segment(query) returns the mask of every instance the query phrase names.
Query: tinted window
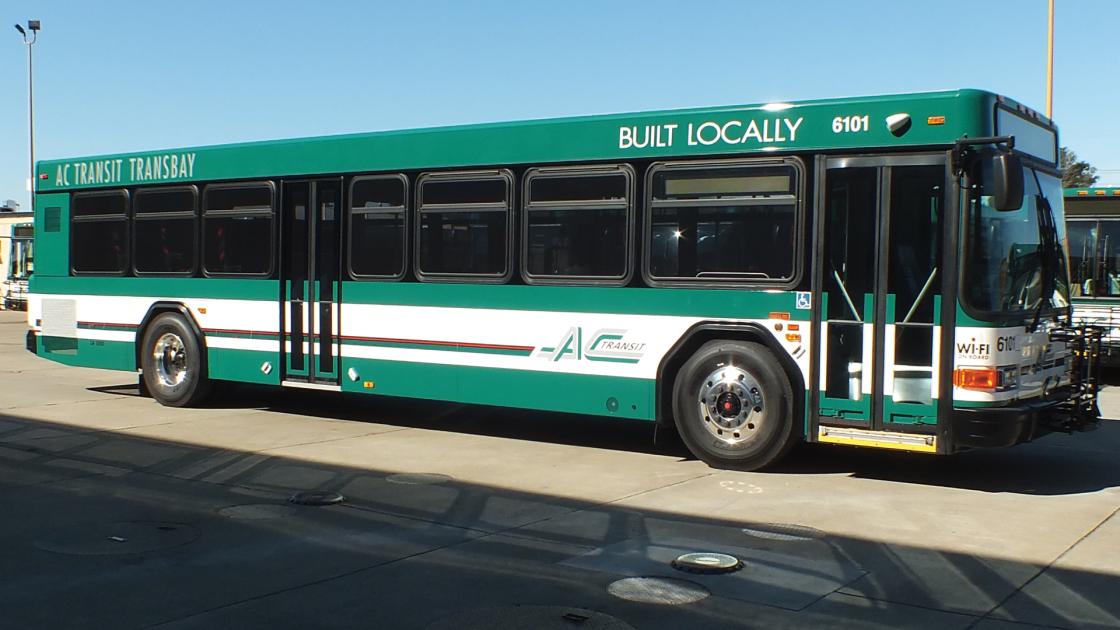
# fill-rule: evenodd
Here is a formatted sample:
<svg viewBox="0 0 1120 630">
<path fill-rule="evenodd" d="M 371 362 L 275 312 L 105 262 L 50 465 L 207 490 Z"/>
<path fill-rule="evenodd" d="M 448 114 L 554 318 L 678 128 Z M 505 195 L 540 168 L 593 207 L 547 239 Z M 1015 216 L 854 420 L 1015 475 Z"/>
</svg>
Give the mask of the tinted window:
<svg viewBox="0 0 1120 630">
<path fill-rule="evenodd" d="M 134 198 L 135 217 L 134 228 L 134 246 L 135 268 L 138 274 L 192 274 L 197 267 L 196 262 L 197 238 L 196 193 L 193 188 L 155 189 L 138 191 Z"/>
<path fill-rule="evenodd" d="M 355 179 L 352 185 L 351 194 L 351 206 L 354 211 L 369 209 L 399 208 L 404 206 L 405 192 L 405 185 L 404 180 L 398 177 L 377 177 L 369 178 Z"/>
<path fill-rule="evenodd" d="M 531 178 L 529 200 L 532 203 L 583 201 L 626 201 L 628 190 L 628 179 L 620 173 L 609 175 L 546 176 Z"/>
<path fill-rule="evenodd" d="M 205 247 L 204 264 L 207 271 L 212 274 L 259 275 L 268 273 L 271 268 L 272 218 L 268 216 L 245 216 L 211 217 L 204 217 L 204 237 Z"/>
<path fill-rule="evenodd" d="M 491 178 L 483 180 L 427 181 L 422 189 L 422 205 L 442 204 L 467 205 L 496 203 L 501 204 L 506 202 L 507 185 L 504 179 Z"/>
<path fill-rule="evenodd" d="M 350 254 L 351 270 L 355 275 L 370 276 L 399 277 L 404 271 L 405 216 L 403 212 L 381 212 L 377 213 L 355 213 L 351 219 L 351 243 Z"/>
<path fill-rule="evenodd" d="M 267 186 L 255 185 L 257 186 L 208 188 L 206 192 L 205 213 L 225 211 L 242 213 L 257 212 L 272 213 L 272 189 Z"/>
<path fill-rule="evenodd" d="M 72 213 L 73 218 L 110 215 L 126 215 L 128 211 L 128 197 L 123 191 L 105 194 L 74 195 Z"/>
<path fill-rule="evenodd" d="M 134 226 L 135 240 L 135 264 L 137 273 L 158 273 L 189 274 L 195 270 L 195 223 L 193 219 L 177 220 L 145 220 L 137 218 Z"/>
<path fill-rule="evenodd" d="M 525 216 L 525 257 L 526 273 L 533 278 L 623 278 L 628 272 L 630 209 L 628 202 L 629 179 L 623 171 L 608 174 L 578 174 L 559 176 L 550 173 L 538 174 L 530 173 Z"/>
<path fill-rule="evenodd" d="M 417 263 L 417 271 L 422 274 L 451 276 L 464 275 L 499 277 L 509 273 L 510 185 L 511 177 L 507 175 L 480 174 L 473 177 L 469 174 L 456 174 L 454 178 L 426 180 L 421 176 Z"/>
<path fill-rule="evenodd" d="M 649 274 L 654 278 L 679 279 L 761 281 L 784 280 L 793 277 L 796 247 L 797 205 L 797 170 L 791 166 L 735 166 L 701 168 L 664 166 L 653 178 L 649 239 Z"/>
<path fill-rule="evenodd" d="M 274 240 L 272 190 L 271 186 L 256 184 L 232 187 L 208 187 L 204 194 L 203 230 L 203 263 L 208 274 L 250 275 L 266 275 L 271 272 Z"/>
<path fill-rule="evenodd" d="M 123 219 L 112 221 L 74 221 L 71 234 L 73 240 L 72 257 L 72 264 L 75 271 L 85 273 L 119 275 L 124 273 L 128 266 L 128 240 L 127 221 Z"/>
<path fill-rule="evenodd" d="M 72 265 L 75 272 L 89 274 L 123 275 L 129 267 L 128 196 L 123 190 L 117 192 L 74 195 L 72 205 L 71 247 Z"/>
<path fill-rule="evenodd" d="M 427 274 L 454 274 L 503 275 L 506 270 L 507 213 L 503 211 L 484 212 L 422 212 L 420 222 L 420 270 Z"/>
<path fill-rule="evenodd" d="M 398 278 L 404 274 L 405 266 L 406 210 L 406 181 L 403 177 L 389 176 L 355 179 L 351 188 L 350 245 L 349 250 L 351 271 L 355 276 L 393 278 Z"/>
</svg>

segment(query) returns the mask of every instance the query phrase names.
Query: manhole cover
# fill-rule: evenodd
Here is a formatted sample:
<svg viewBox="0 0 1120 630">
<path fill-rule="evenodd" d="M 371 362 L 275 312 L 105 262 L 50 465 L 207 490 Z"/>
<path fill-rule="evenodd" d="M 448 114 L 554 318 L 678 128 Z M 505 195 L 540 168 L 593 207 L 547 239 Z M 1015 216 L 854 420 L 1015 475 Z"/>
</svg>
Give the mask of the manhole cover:
<svg viewBox="0 0 1120 630">
<path fill-rule="evenodd" d="M 754 537 L 768 540 L 781 541 L 808 541 L 820 539 L 825 537 L 825 533 L 820 530 L 805 526 L 776 523 L 765 523 L 749 528 L 742 528 L 743 532 Z"/>
<path fill-rule="evenodd" d="M 181 523 L 137 521 L 87 524 L 56 530 L 45 537 L 34 542 L 35 547 L 51 552 L 70 555 L 119 555 L 144 553 L 181 546 L 194 541 L 200 534 L 193 526 Z"/>
<path fill-rule="evenodd" d="M 327 491 L 306 491 L 294 494 L 289 497 L 288 501 L 293 504 L 309 506 L 326 506 L 341 503 L 345 500 L 343 496 L 337 492 Z"/>
<path fill-rule="evenodd" d="M 555 606 L 526 606 L 515 606 L 481 608 L 459 612 L 439 620 L 427 626 L 425 630 L 472 630 L 476 629 L 499 630 L 522 630 L 528 628 L 536 630 L 633 630 L 632 626 L 612 616 L 586 609 Z"/>
<path fill-rule="evenodd" d="M 737 558 L 728 554 L 703 552 L 705 553 L 689 553 L 683 554 L 674 559 L 672 563 L 673 568 L 687 572 L 701 574 L 718 574 L 734 572 L 743 568 L 743 563 Z"/>
<path fill-rule="evenodd" d="M 287 517 L 295 513 L 296 509 L 288 505 L 270 504 L 246 504 L 226 507 L 219 510 L 219 514 L 230 519 L 243 520 L 263 520 Z"/>
<path fill-rule="evenodd" d="M 410 485 L 430 485 L 446 483 L 450 481 L 451 477 L 446 475 L 433 473 L 402 473 L 387 476 L 385 480 L 391 483 Z"/>
<path fill-rule="evenodd" d="M 670 605 L 679 605 L 691 603 L 702 600 L 708 597 L 710 593 L 705 587 L 690 581 L 671 578 L 647 577 L 631 577 L 618 580 L 609 585 L 608 592 L 616 597 L 630 601 L 644 603 Z"/>
</svg>

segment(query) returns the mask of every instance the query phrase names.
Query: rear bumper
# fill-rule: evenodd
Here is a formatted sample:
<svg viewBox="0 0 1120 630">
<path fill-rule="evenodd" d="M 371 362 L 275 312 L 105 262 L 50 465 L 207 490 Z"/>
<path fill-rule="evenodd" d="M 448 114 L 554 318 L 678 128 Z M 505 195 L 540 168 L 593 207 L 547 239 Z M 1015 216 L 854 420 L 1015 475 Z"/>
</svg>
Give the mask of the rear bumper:
<svg viewBox="0 0 1120 630">
<path fill-rule="evenodd" d="M 952 424 L 952 442 L 956 449 L 980 447 L 1003 447 L 1027 442 L 1055 431 L 1071 432 L 1092 430 L 1098 427 L 1099 415 L 1095 403 L 1088 407 L 1077 404 L 1072 400 L 1033 403 L 1007 407 L 967 408 L 954 409 Z"/>
</svg>

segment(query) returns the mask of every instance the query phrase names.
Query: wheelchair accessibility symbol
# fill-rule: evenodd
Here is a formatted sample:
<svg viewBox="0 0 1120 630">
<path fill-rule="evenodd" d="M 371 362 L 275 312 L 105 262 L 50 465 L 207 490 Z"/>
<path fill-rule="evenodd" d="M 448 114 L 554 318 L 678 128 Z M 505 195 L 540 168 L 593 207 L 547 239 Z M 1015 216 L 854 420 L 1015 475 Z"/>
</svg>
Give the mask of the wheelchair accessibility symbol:
<svg viewBox="0 0 1120 630">
<path fill-rule="evenodd" d="M 800 291 L 796 293 L 796 309 L 801 310 L 807 310 L 811 308 L 811 292 L 802 292 Z"/>
</svg>

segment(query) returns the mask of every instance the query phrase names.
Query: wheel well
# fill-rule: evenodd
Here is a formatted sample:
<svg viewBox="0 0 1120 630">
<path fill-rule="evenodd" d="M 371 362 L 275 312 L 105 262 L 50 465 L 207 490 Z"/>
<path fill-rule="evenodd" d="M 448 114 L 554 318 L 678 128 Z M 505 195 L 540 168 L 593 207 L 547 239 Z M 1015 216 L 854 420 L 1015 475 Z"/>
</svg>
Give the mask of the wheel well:
<svg viewBox="0 0 1120 630">
<path fill-rule="evenodd" d="M 155 302 L 149 308 L 137 329 L 134 347 L 134 369 L 139 370 L 141 366 L 141 348 L 146 329 L 157 316 L 166 313 L 175 313 L 181 315 L 190 327 L 202 349 L 201 356 L 203 363 L 203 374 L 207 373 L 207 356 L 205 340 L 201 330 L 190 311 L 184 304 L 176 302 Z"/>
<path fill-rule="evenodd" d="M 716 340 L 732 340 L 759 343 L 772 351 L 789 380 L 793 394 L 793 411 L 796 431 L 803 432 L 805 415 L 805 381 L 795 362 L 769 331 L 758 324 L 752 323 L 739 324 L 735 323 L 706 322 L 695 325 L 686 332 L 664 357 L 659 367 L 656 383 L 656 420 L 659 425 L 673 425 L 672 395 L 676 376 L 683 364 L 705 343 Z"/>
</svg>

